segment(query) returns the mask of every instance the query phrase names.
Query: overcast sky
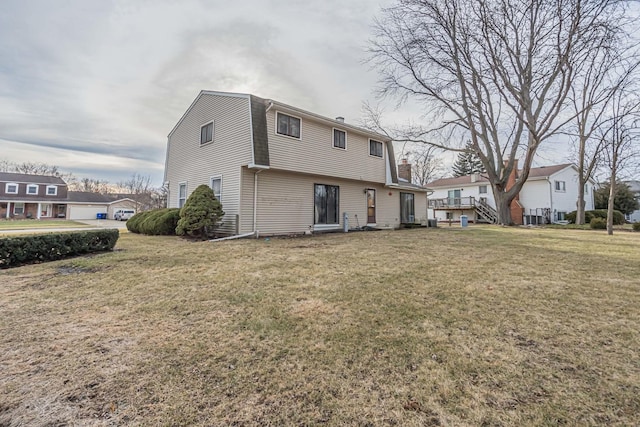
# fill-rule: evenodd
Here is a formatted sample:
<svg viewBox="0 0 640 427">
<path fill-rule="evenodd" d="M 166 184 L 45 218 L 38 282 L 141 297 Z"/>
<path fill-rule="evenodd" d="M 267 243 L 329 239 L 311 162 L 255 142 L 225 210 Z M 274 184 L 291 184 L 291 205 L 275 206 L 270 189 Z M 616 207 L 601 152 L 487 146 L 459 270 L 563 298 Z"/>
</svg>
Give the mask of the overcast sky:
<svg viewBox="0 0 640 427">
<path fill-rule="evenodd" d="M 376 73 L 366 62 L 366 48 L 374 18 L 383 6 L 391 5 L 394 0 L 236 0 L 2 0 L 0 4 L 0 160 L 42 162 L 55 165 L 78 176 L 119 182 L 136 173 L 151 176 L 157 186 L 162 182 L 167 135 L 201 90 L 240 92 L 271 98 L 329 117 L 344 116 L 349 123 L 358 124 L 362 117 L 362 102 L 375 103 Z M 544 164 L 565 161 L 557 147 L 539 152 L 537 163 Z M 389 101 L 385 106 L 387 122 L 403 121 L 407 118 Z"/>
<path fill-rule="evenodd" d="M 56 0 L 2 0 L 0 7 L 0 160 L 46 162 L 78 176 L 120 181 L 135 173 L 150 174 L 157 185 L 161 184 L 167 135 L 201 89 L 249 93 L 285 102 L 329 117 L 344 116 L 349 123 L 360 121 L 362 101 L 375 99 L 374 90 L 377 76 L 364 61 L 373 18 L 391 0 L 238 0 Z"/>
</svg>

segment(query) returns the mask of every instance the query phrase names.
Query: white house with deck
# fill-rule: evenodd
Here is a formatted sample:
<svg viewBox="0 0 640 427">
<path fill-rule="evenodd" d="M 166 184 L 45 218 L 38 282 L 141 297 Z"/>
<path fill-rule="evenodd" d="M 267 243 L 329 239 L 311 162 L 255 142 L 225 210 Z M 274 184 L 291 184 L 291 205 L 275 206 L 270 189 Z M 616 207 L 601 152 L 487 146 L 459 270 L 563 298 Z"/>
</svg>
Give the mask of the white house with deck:
<svg viewBox="0 0 640 427">
<path fill-rule="evenodd" d="M 225 210 L 221 231 L 231 234 L 258 233 L 262 235 L 300 233 L 361 227 L 396 228 L 404 224 L 426 223 L 426 189 L 399 179 L 391 140 L 387 137 L 346 123 L 342 117 L 333 119 L 270 99 L 264 99 L 248 94 L 201 91 L 168 136 L 164 182 L 168 189 L 168 207 L 181 207 L 194 189 L 201 184 L 210 185 Z"/>
<path fill-rule="evenodd" d="M 518 205 L 516 210 L 512 208 L 512 219 L 517 224 L 544 224 L 564 221 L 567 213 L 576 210 L 578 194 L 578 170 L 573 164 L 556 165 L 539 167 L 531 169 L 527 180 L 523 186 L 518 199 L 514 203 Z M 460 221 L 460 215 L 466 215 L 471 222 L 496 222 L 495 202 L 491 186 L 487 178 L 480 173 L 466 176 L 436 180 L 426 185 L 434 192 L 429 197 L 429 217 L 438 219 L 438 221 Z M 594 210 L 594 197 L 595 181 L 591 180 L 585 185 L 585 210 Z M 513 215 L 514 211 L 521 212 L 521 215 Z"/>
</svg>

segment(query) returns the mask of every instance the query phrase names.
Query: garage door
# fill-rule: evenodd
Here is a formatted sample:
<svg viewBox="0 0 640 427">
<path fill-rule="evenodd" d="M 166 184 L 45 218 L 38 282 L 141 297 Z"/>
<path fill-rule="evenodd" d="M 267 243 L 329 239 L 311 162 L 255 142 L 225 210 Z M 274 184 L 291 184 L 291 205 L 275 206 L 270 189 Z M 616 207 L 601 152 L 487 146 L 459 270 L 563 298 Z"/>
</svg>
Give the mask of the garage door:
<svg viewBox="0 0 640 427">
<path fill-rule="evenodd" d="M 98 213 L 107 213 L 107 206 L 69 206 L 69 219 L 75 220 L 78 219 L 96 219 Z"/>
</svg>

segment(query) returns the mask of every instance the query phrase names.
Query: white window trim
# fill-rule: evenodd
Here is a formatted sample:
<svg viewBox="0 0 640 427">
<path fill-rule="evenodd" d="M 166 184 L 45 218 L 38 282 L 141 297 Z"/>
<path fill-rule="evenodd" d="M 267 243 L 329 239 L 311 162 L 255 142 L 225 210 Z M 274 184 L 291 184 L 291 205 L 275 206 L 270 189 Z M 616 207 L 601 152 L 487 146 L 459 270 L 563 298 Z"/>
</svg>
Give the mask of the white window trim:
<svg viewBox="0 0 640 427">
<path fill-rule="evenodd" d="M 219 179 L 220 181 L 220 197 L 216 197 L 220 203 L 222 203 L 223 185 L 223 179 L 222 175 L 213 175 L 215 176 L 210 176 L 209 183 L 210 187 L 213 191 L 213 180 L 215 179 Z"/>
<path fill-rule="evenodd" d="M 386 144 L 382 141 L 379 141 L 375 139 L 369 138 L 367 146 L 367 150 L 369 157 L 375 158 L 378 159 L 384 159 L 385 145 Z M 371 154 L 371 148 L 370 150 L 371 145 L 371 141 L 374 141 L 382 144 L 382 156 L 376 156 Z"/>
<path fill-rule="evenodd" d="M 478 188 L 478 194 L 488 194 L 488 186 L 486 185 L 479 185 Z M 484 192 L 480 190 L 484 187 L 485 191 Z"/>
<path fill-rule="evenodd" d="M 5 193 L 8 194 L 18 194 L 19 190 L 19 185 L 18 183 L 14 183 L 10 182 L 12 183 L 6 183 L 5 188 Z M 17 191 L 13 192 L 9 191 L 9 186 L 15 186 L 16 190 Z"/>
<path fill-rule="evenodd" d="M 554 188 L 556 192 L 566 192 L 566 182 L 564 181 L 557 180 L 555 181 L 554 182 Z M 558 183 L 562 183 L 564 188 L 558 189 Z"/>
<path fill-rule="evenodd" d="M 29 195 L 37 195 L 39 190 L 39 186 L 36 184 L 28 184 L 27 187 L 26 194 Z M 35 193 L 31 193 L 29 190 L 33 188 L 35 188 Z"/>
<path fill-rule="evenodd" d="M 54 185 L 48 185 L 46 188 L 45 196 L 57 196 L 58 187 Z M 49 193 L 49 189 L 51 188 L 55 189 L 54 193 L 52 194 Z"/>
<path fill-rule="evenodd" d="M 184 181 L 186 182 L 180 182 L 178 183 L 177 196 L 177 207 L 180 208 L 185 205 L 180 206 L 180 199 L 181 201 L 180 192 L 180 188 L 183 184 L 185 187 L 185 198 L 184 196 L 185 204 L 188 197 L 187 195 L 188 193 L 188 182 Z"/>
<path fill-rule="evenodd" d="M 331 136 L 331 140 L 332 148 L 343 151 L 347 151 L 348 143 L 348 138 L 347 131 L 339 128 L 332 128 Z M 344 148 L 336 147 L 335 144 L 335 131 L 337 130 L 345 133 L 345 146 Z"/>
<path fill-rule="evenodd" d="M 302 118 L 291 114 L 279 111 L 275 111 L 275 126 L 274 130 L 275 134 L 281 137 L 290 138 L 296 140 L 302 140 L 302 122 L 303 122 Z M 296 118 L 300 120 L 300 136 L 298 137 L 288 135 L 279 133 L 278 130 L 278 115 L 281 114 L 291 117 Z"/>
<path fill-rule="evenodd" d="M 17 202 L 13 203 L 13 214 L 16 215 L 24 215 L 25 213 L 26 204 L 22 202 Z M 20 204 L 22 208 L 22 212 L 21 213 L 17 213 L 15 212 L 16 208 Z"/>
<path fill-rule="evenodd" d="M 200 140 L 202 137 L 202 129 L 210 124 L 212 125 L 212 136 L 210 141 L 204 142 L 200 141 L 200 146 L 205 146 L 213 143 L 215 138 L 214 139 L 215 133 L 215 125 L 214 120 L 212 120 L 200 126 Z"/>
</svg>

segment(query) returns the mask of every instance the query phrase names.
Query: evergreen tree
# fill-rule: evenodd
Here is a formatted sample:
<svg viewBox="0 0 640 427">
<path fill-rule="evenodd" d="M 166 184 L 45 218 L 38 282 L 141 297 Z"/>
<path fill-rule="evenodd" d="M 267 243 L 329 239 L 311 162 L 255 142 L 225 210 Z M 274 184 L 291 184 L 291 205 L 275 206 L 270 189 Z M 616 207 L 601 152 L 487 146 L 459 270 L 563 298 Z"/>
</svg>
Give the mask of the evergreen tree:
<svg viewBox="0 0 640 427">
<path fill-rule="evenodd" d="M 211 234 L 216 224 L 223 216 L 222 206 L 215 196 L 212 189 L 206 185 L 199 185 L 186 201 L 180 212 L 180 218 L 177 224 L 176 231 L 176 235 L 185 235 L 204 238 Z"/>
<path fill-rule="evenodd" d="M 614 209 L 626 214 L 631 214 L 640 207 L 639 201 L 635 199 L 635 194 L 633 193 L 628 185 L 621 182 L 618 182 L 615 187 Z M 608 182 L 597 189 L 594 194 L 595 208 L 598 209 L 607 209 L 609 196 L 610 186 Z"/>
<path fill-rule="evenodd" d="M 475 173 L 482 173 L 486 171 L 478 155 L 472 150 L 471 144 L 467 144 L 465 152 L 460 152 L 453 166 L 453 171 L 454 177 L 466 176 Z"/>
</svg>

